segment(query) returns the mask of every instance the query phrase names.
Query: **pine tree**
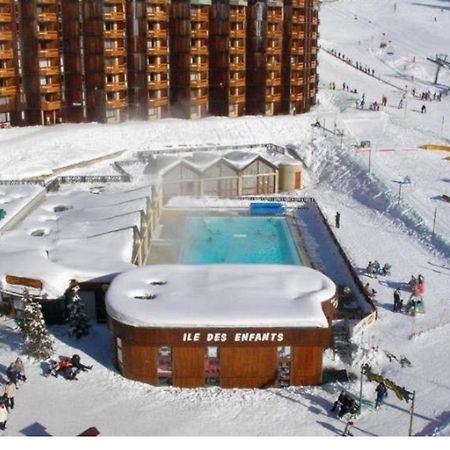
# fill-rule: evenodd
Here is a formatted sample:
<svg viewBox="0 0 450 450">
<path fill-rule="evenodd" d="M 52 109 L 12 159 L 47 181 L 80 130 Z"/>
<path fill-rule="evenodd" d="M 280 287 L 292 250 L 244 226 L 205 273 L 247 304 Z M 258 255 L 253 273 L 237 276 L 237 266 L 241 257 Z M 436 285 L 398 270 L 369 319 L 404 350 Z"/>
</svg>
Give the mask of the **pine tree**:
<svg viewBox="0 0 450 450">
<path fill-rule="evenodd" d="M 24 307 L 22 318 L 17 321 L 21 331 L 25 342 L 27 354 L 38 359 L 47 359 L 54 353 L 54 342 L 46 326 L 41 309 L 41 304 L 37 301 L 33 300 L 27 291 L 25 291 L 22 300 Z"/>
<path fill-rule="evenodd" d="M 90 325 L 86 314 L 84 304 L 77 292 L 77 290 L 73 290 L 72 303 L 68 307 L 69 315 L 68 319 L 70 328 L 69 334 L 77 339 L 89 334 Z"/>
</svg>

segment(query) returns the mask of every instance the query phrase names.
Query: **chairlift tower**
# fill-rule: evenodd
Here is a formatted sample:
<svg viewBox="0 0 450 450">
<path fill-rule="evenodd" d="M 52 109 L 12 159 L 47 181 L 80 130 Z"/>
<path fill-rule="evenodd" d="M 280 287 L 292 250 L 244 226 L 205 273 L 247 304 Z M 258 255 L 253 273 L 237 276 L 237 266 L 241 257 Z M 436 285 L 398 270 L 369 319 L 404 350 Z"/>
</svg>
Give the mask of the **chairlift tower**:
<svg viewBox="0 0 450 450">
<path fill-rule="evenodd" d="M 435 59 L 427 57 L 427 61 L 428 60 L 436 64 L 437 64 L 437 68 L 434 83 L 436 85 L 438 81 L 438 78 L 441 67 L 445 67 L 449 69 L 450 69 L 450 61 L 447 61 L 448 54 L 436 54 L 436 58 Z"/>
</svg>

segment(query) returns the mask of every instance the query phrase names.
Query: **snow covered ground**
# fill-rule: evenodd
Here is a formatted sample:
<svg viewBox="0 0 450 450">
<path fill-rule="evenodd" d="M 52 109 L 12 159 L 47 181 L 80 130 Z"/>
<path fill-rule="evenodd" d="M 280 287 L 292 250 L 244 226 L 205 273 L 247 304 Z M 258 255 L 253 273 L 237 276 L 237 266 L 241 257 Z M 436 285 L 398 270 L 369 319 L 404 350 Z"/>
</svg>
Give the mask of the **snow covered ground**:
<svg viewBox="0 0 450 450">
<path fill-rule="evenodd" d="M 450 52 L 450 5 L 448 1 L 430 0 L 423 2 L 409 0 L 391 0 L 346 0 L 323 2 L 321 12 L 321 46 L 338 51 L 373 68 L 378 76 L 402 88 L 407 88 L 406 109 L 397 109 L 404 92 L 369 76 L 321 50 L 319 105 L 308 114 L 289 117 L 210 118 L 193 122 L 171 119 L 150 123 L 130 122 L 118 125 L 66 125 L 0 130 L 0 177 L 6 179 L 51 174 L 51 170 L 125 149 L 124 159 L 136 152 L 167 147 L 265 143 L 270 142 L 295 148 L 305 164 L 307 186 L 304 193 L 315 197 L 330 220 L 340 210 L 342 227 L 335 232 L 353 264 L 361 272 L 370 259 L 392 264 L 392 277 L 375 280 L 360 276 L 377 290 L 379 320 L 358 339 L 353 366 L 347 367 L 327 352 L 325 366 L 345 368 L 358 376 L 361 362 L 369 362 L 374 370 L 417 394 L 412 434 L 422 436 L 450 436 L 450 394 L 448 344 L 450 321 L 450 204 L 442 200 L 442 194 L 450 195 L 450 152 L 418 150 L 419 145 L 430 143 L 450 144 L 450 96 L 443 95 L 442 101 L 424 101 L 411 95 L 411 90 L 442 92 L 450 85 L 450 71 L 442 68 L 438 87 L 432 85 L 436 66 L 425 58 Z M 260 390 L 242 389 L 235 390 L 158 388 L 124 379 L 112 368 L 110 336 L 105 326 L 95 326 L 90 336 L 77 342 L 67 338 L 67 327 L 52 327 L 57 342 L 56 355 L 78 354 L 95 368 L 74 382 L 42 377 L 39 363 L 26 361 L 29 381 L 20 387 L 16 397 L 17 406 L 10 416 L 6 436 L 39 435 L 72 436 L 93 425 L 105 436 L 229 435 L 336 436 L 345 426 L 328 411 L 343 385 Z M 399 401 L 392 392 L 379 412 L 367 408 L 355 423 L 355 436 L 407 436 L 409 421 L 409 404 Z M 426 276 L 425 314 L 414 317 L 392 312 L 392 289 L 404 286 L 412 274 Z M 0 320 L 0 381 L 4 381 L 6 367 L 21 351 L 21 342 L 12 322 Z M 387 106 L 378 112 L 356 110 L 354 101 L 364 93 L 368 104 L 387 96 Z M 315 120 L 344 132 L 341 149 L 340 138 L 310 126 Z M 384 351 L 408 357 L 412 367 L 402 367 L 396 359 L 389 360 Z M 372 142 L 372 151 L 356 152 L 353 146 L 366 138 Z M 363 396 L 373 401 L 375 384 L 364 382 Z M 79 171 L 103 174 L 104 162 Z M 391 41 L 392 56 L 378 46 L 382 40 Z M 359 393 L 359 380 L 344 385 L 353 393 Z M 409 176 L 413 184 L 403 186 L 399 202 L 399 181 Z M 342 91 L 344 81 L 359 94 Z M 421 104 L 426 104 L 427 113 L 420 114 Z M 335 82 L 336 90 L 329 90 L 329 82 Z M 435 234 L 431 233 L 436 212 Z"/>
</svg>

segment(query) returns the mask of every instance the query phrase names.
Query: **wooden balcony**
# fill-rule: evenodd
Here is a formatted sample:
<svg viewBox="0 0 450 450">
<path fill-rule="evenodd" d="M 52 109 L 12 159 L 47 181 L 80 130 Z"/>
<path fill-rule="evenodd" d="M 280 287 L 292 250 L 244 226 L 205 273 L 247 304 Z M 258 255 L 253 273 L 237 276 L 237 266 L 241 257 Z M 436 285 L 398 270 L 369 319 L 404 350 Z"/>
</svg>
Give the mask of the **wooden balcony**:
<svg viewBox="0 0 450 450">
<path fill-rule="evenodd" d="M 291 93 L 290 96 L 290 101 L 296 102 L 294 101 L 299 101 L 303 100 L 303 93 Z"/>
<path fill-rule="evenodd" d="M 124 56 L 125 56 L 125 49 L 122 47 L 112 47 L 110 48 L 105 48 L 104 51 L 105 56 L 111 57 Z"/>
<path fill-rule="evenodd" d="M 209 66 L 208 63 L 199 63 L 197 64 L 191 64 L 190 69 L 191 67 L 191 72 L 206 72 L 209 70 Z"/>
<path fill-rule="evenodd" d="M 43 40 L 57 40 L 58 38 L 58 32 L 53 30 L 49 30 L 51 31 L 42 31 L 38 32 L 38 39 Z"/>
<path fill-rule="evenodd" d="M 192 105 L 203 105 L 208 104 L 208 95 L 202 95 L 204 96 L 196 97 L 192 97 L 191 95 L 190 101 Z"/>
<path fill-rule="evenodd" d="M 319 33 L 318 32 L 314 32 L 311 34 L 311 38 L 314 40 L 317 40 L 319 36 Z"/>
<path fill-rule="evenodd" d="M 0 31 L 0 41 L 11 41 L 12 39 L 12 31 Z"/>
<path fill-rule="evenodd" d="M 150 98 L 148 102 L 149 106 L 154 107 L 163 107 L 168 105 L 169 103 L 168 97 L 166 95 L 165 97 L 155 98 Z"/>
<path fill-rule="evenodd" d="M 195 89 L 202 88 L 207 88 L 209 80 L 207 79 L 202 79 L 198 80 L 190 80 L 190 87 Z"/>
<path fill-rule="evenodd" d="M 232 104 L 238 104 L 245 103 L 245 94 L 238 94 L 236 95 L 229 95 L 229 103 Z"/>
<path fill-rule="evenodd" d="M 240 62 L 238 63 L 230 63 L 229 66 L 229 70 L 232 71 L 245 71 L 246 68 L 245 63 L 246 62 Z"/>
<path fill-rule="evenodd" d="M 154 38 L 167 39 L 168 37 L 168 30 L 166 29 L 160 29 L 158 30 L 148 30 L 147 33 L 148 38 Z"/>
<path fill-rule="evenodd" d="M 57 14 L 54 12 L 48 12 L 44 13 L 41 13 L 37 14 L 37 18 L 38 22 L 43 23 L 51 22 L 49 23 L 57 22 Z"/>
<path fill-rule="evenodd" d="M 106 83 L 105 86 L 105 91 L 108 92 L 114 92 L 123 91 L 127 89 L 127 85 L 126 82 L 120 81 L 121 82 Z"/>
<path fill-rule="evenodd" d="M 279 47 L 272 46 L 268 46 L 266 50 L 266 53 L 270 55 L 281 55 L 282 49 L 281 51 L 281 47 L 277 46 Z"/>
<path fill-rule="evenodd" d="M 168 87 L 168 82 L 167 80 L 164 80 L 160 81 L 149 81 L 148 84 L 148 89 L 151 90 L 158 90 L 167 89 Z"/>
<path fill-rule="evenodd" d="M 208 30 L 206 29 L 192 29 L 191 32 L 191 38 L 196 39 L 207 39 L 208 37 Z"/>
<path fill-rule="evenodd" d="M 310 92 L 310 97 L 314 97 L 316 94 L 316 93 L 315 89 L 311 89 Z"/>
<path fill-rule="evenodd" d="M 56 5 L 56 4 L 58 0 L 38 0 L 36 1 L 37 5 Z"/>
<path fill-rule="evenodd" d="M 151 56 L 167 56 L 168 54 L 168 47 L 165 47 L 161 46 L 159 47 L 148 47 L 147 50 L 147 54 Z"/>
<path fill-rule="evenodd" d="M 40 58 L 58 58 L 59 56 L 59 49 L 57 48 L 52 48 L 50 49 L 45 49 L 39 50 L 38 54 Z"/>
<path fill-rule="evenodd" d="M 311 54 L 315 55 L 316 53 L 317 55 L 317 49 L 318 51 L 317 47 L 313 46 L 312 48 L 311 46 Z"/>
<path fill-rule="evenodd" d="M 169 0 L 148 0 L 147 2 L 148 4 L 161 5 L 165 5 L 167 6 L 169 2 Z"/>
<path fill-rule="evenodd" d="M 310 75 L 309 80 L 310 83 L 315 83 L 317 80 L 317 78 L 315 74 L 311 74 L 313 75 Z"/>
<path fill-rule="evenodd" d="M 295 63 L 291 63 L 291 70 L 303 70 L 304 68 L 304 62 L 297 62 Z"/>
<path fill-rule="evenodd" d="M 297 46 L 293 47 L 291 47 L 291 54 L 296 55 L 304 55 L 305 51 L 304 47 L 302 45 L 301 47 Z"/>
<path fill-rule="evenodd" d="M 191 9 L 191 21 L 204 22 L 208 22 L 208 13 L 206 12 L 196 11 L 192 11 Z"/>
<path fill-rule="evenodd" d="M 267 13 L 267 22 L 270 23 L 281 23 L 283 19 L 281 8 L 279 9 L 281 10 L 277 11 L 269 10 Z"/>
<path fill-rule="evenodd" d="M 53 84 L 40 85 L 40 91 L 42 94 L 59 93 L 61 89 L 61 85 L 58 83 L 51 83 Z"/>
<path fill-rule="evenodd" d="M 166 11 L 156 11 L 152 12 L 147 12 L 147 20 L 157 22 L 167 22 L 169 19 L 168 15 Z"/>
<path fill-rule="evenodd" d="M 229 86 L 234 88 L 238 87 L 242 87 L 246 86 L 246 82 L 245 78 L 233 79 L 235 78 L 230 78 L 229 81 Z"/>
<path fill-rule="evenodd" d="M 112 100 L 106 100 L 105 104 L 108 109 L 122 109 L 127 107 L 127 100 L 125 99 L 116 99 Z"/>
<path fill-rule="evenodd" d="M 281 94 L 279 93 L 275 93 L 277 94 L 267 94 L 265 95 L 265 99 L 266 103 L 278 102 L 281 101 Z"/>
<path fill-rule="evenodd" d="M 296 13 L 295 9 L 292 17 L 292 21 L 295 22 L 300 23 L 304 23 L 305 21 L 305 16 L 303 12 L 301 13 L 297 11 Z"/>
<path fill-rule="evenodd" d="M 270 87 L 275 86 L 280 86 L 281 84 L 281 79 L 279 78 L 267 78 L 266 81 L 266 86 Z"/>
<path fill-rule="evenodd" d="M 4 23 L 5 22 L 7 23 L 12 21 L 12 17 L 11 13 L 1 12 L 0 13 L 0 22 Z"/>
<path fill-rule="evenodd" d="M 234 10 L 230 8 L 229 17 L 230 22 L 244 22 L 246 19 L 246 15 L 245 11 L 242 11 Z"/>
<path fill-rule="evenodd" d="M 126 20 L 126 16 L 124 12 L 117 12 L 111 11 L 113 12 L 108 12 L 104 13 L 103 17 L 106 22 L 122 22 Z"/>
<path fill-rule="evenodd" d="M 116 5 L 123 6 L 121 5 L 125 2 L 122 0 L 104 0 L 105 5 Z"/>
<path fill-rule="evenodd" d="M 291 35 L 292 39 L 304 39 L 305 35 L 304 31 L 292 31 Z"/>
<path fill-rule="evenodd" d="M 304 78 L 302 77 L 294 77 L 296 78 L 291 78 L 290 83 L 293 86 L 299 86 L 304 84 Z"/>
<path fill-rule="evenodd" d="M 314 25 L 318 25 L 320 22 L 318 18 L 317 17 L 313 17 L 312 20 L 312 24 Z"/>
<path fill-rule="evenodd" d="M 16 72 L 14 68 L 0 68 L 0 78 L 11 78 L 16 76 Z"/>
<path fill-rule="evenodd" d="M 266 66 L 267 70 L 276 71 L 281 70 L 281 63 L 279 62 L 267 62 Z"/>
<path fill-rule="evenodd" d="M 126 69 L 124 64 L 120 64 L 122 65 L 117 65 L 105 66 L 105 73 L 108 74 L 115 74 L 124 73 Z"/>
<path fill-rule="evenodd" d="M 40 67 L 39 69 L 40 75 L 48 76 L 55 75 L 60 75 L 60 69 L 59 65 L 53 65 L 55 66 L 44 67 Z"/>
<path fill-rule="evenodd" d="M 312 68 L 316 68 L 317 66 L 317 65 L 316 61 L 311 61 L 311 63 L 310 67 Z"/>
<path fill-rule="evenodd" d="M 241 55 L 245 54 L 245 48 L 244 46 L 240 46 L 238 47 L 230 47 L 229 51 L 230 53 L 230 55 Z"/>
<path fill-rule="evenodd" d="M 304 8 L 306 3 L 305 0 L 293 0 L 292 3 L 293 8 Z"/>
<path fill-rule="evenodd" d="M 153 64 L 147 65 L 147 72 L 154 73 L 167 73 L 169 67 L 167 63 L 162 63 L 158 64 Z"/>
<path fill-rule="evenodd" d="M 61 102 L 60 100 L 52 101 L 48 101 L 42 100 L 41 103 L 41 108 L 43 111 L 47 111 L 58 110 L 61 108 Z"/>
<path fill-rule="evenodd" d="M 230 30 L 230 37 L 233 38 L 240 38 L 244 39 L 245 37 L 245 30 L 238 29 L 240 30 Z"/>
<path fill-rule="evenodd" d="M 8 86 L 0 87 L 0 96 L 12 96 L 16 95 L 17 91 L 17 87 L 14 85 L 12 86 Z"/>
<path fill-rule="evenodd" d="M 124 39 L 125 37 L 125 30 L 104 30 L 104 38 L 107 39 Z"/>
<path fill-rule="evenodd" d="M 209 51 L 207 46 L 198 46 L 200 47 L 195 46 L 191 46 L 190 53 L 195 56 L 204 55 L 208 55 Z"/>
<path fill-rule="evenodd" d="M 9 49 L 5 50 L 0 50 L 0 60 L 8 60 L 13 59 L 14 56 L 13 51 L 12 49 Z"/>
<path fill-rule="evenodd" d="M 267 30 L 267 37 L 273 39 L 279 39 L 281 40 L 283 34 L 281 30 Z"/>
</svg>

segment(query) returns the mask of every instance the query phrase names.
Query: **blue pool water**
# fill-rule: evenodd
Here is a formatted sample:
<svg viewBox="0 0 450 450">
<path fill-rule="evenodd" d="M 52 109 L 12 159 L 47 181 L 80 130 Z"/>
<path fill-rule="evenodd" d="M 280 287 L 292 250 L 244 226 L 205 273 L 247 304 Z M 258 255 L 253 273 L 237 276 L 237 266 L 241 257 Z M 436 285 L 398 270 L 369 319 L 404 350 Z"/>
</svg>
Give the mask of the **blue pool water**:
<svg viewBox="0 0 450 450">
<path fill-rule="evenodd" d="M 184 238 L 180 254 L 180 263 L 191 264 L 216 264 L 220 263 L 243 264 L 303 264 L 296 248 L 285 217 L 258 217 L 236 216 L 231 217 L 215 216 L 202 216 L 200 217 L 187 217 L 183 234 Z"/>
</svg>

